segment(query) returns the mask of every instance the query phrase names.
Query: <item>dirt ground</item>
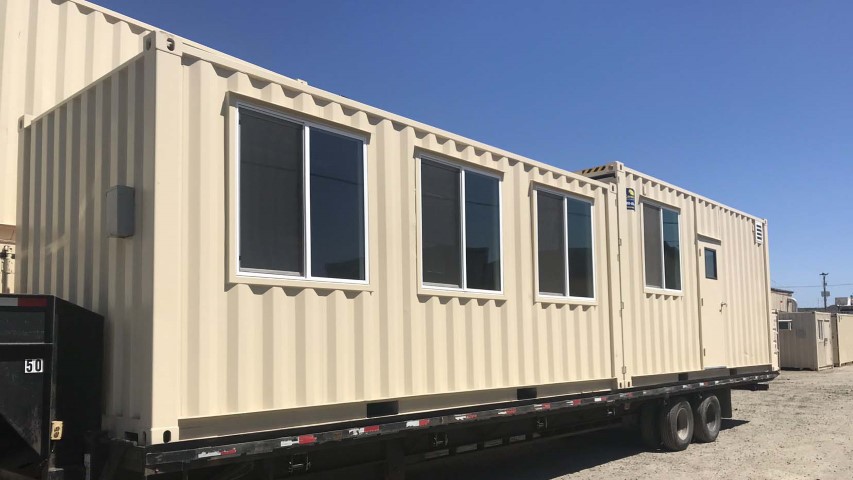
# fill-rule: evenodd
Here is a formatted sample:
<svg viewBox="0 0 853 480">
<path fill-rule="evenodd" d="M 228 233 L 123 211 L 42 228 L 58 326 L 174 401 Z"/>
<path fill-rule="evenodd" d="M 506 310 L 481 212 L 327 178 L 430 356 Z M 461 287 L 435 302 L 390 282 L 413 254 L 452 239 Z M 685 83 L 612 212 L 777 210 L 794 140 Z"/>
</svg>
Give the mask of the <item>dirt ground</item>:
<svg viewBox="0 0 853 480">
<path fill-rule="evenodd" d="M 486 480 L 521 479 L 544 480 L 569 478 L 586 479 L 718 478 L 739 479 L 853 479 L 853 365 L 822 372 L 784 372 L 770 384 L 770 391 L 733 391 L 734 419 L 725 420 L 717 442 L 710 444 L 693 444 L 683 453 L 645 452 L 635 439 L 620 429 L 583 436 L 557 439 L 460 456 L 424 464 L 409 472 L 407 479 L 445 479 Z"/>
</svg>

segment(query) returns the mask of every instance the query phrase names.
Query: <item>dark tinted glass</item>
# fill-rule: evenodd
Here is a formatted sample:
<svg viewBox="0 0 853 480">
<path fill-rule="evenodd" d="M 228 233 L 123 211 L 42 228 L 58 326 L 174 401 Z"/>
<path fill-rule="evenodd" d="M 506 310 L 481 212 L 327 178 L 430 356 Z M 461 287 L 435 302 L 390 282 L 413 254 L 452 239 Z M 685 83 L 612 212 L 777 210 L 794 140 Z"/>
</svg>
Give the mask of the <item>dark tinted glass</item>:
<svg viewBox="0 0 853 480">
<path fill-rule="evenodd" d="M 647 286 L 658 287 L 663 287 L 662 257 L 661 246 L 662 242 L 660 220 L 661 222 L 661 210 L 655 207 L 643 203 L 643 221 L 644 251 L 645 281 Z"/>
<path fill-rule="evenodd" d="M 365 238 L 363 141 L 312 128 L 310 132 L 310 152 L 311 276 L 316 277 L 359 280 L 365 280 Z"/>
<path fill-rule="evenodd" d="M 499 182 L 496 178 L 466 171 L 465 178 L 466 265 L 467 288 L 485 290 L 500 290 L 500 239 Z"/>
<path fill-rule="evenodd" d="M 567 215 L 567 235 L 569 266 L 569 295 L 576 297 L 594 297 L 593 274 L 592 229 L 591 218 L 591 204 L 578 200 L 566 198 L 567 205 L 566 209 Z"/>
<path fill-rule="evenodd" d="M 240 253 L 240 267 L 245 268 L 303 274 L 303 195 L 302 126 L 241 108 L 240 113 Z"/>
<path fill-rule="evenodd" d="M 563 211 L 563 198 L 542 192 L 537 192 L 537 216 L 539 287 L 539 293 L 565 295 L 566 291 L 565 284 L 565 253 Z"/>
<path fill-rule="evenodd" d="M 712 249 L 706 248 L 704 249 L 705 261 L 705 272 L 706 278 L 711 279 L 718 279 L 717 268 L 717 264 L 716 251 Z"/>
<path fill-rule="evenodd" d="M 460 201 L 460 171 L 437 163 L 421 160 L 422 252 L 422 266 L 424 283 L 461 287 L 461 240 Z"/>
<path fill-rule="evenodd" d="M 665 284 L 665 288 L 677 290 L 681 289 L 680 265 L 680 242 L 679 237 L 678 214 L 669 210 L 663 209 L 663 228 Z"/>
</svg>

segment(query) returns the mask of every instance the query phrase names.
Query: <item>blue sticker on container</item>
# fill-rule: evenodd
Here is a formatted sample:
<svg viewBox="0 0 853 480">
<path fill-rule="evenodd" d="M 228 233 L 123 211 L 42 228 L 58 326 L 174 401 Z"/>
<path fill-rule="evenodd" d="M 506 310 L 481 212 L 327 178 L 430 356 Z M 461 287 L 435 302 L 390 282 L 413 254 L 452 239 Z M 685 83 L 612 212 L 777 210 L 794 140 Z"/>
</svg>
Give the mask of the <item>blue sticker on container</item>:
<svg viewBox="0 0 853 480">
<path fill-rule="evenodd" d="M 636 199 L 635 190 L 632 188 L 626 188 L 626 206 L 628 210 L 634 211 L 636 206 Z"/>
</svg>

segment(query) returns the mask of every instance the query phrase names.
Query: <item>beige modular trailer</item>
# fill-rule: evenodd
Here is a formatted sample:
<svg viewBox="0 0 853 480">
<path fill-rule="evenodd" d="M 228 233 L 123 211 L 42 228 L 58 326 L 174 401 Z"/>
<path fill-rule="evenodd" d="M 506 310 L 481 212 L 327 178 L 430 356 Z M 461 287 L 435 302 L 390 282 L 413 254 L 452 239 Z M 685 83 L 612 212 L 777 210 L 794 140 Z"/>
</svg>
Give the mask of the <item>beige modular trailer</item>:
<svg viewBox="0 0 853 480">
<path fill-rule="evenodd" d="M 832 315 L 832 325 L 833 359 L 835 366 L 841 366 L 853 363 L 853 315 L 836 313 Z"/>
<path fill-rule="evenodd" d="M 620 280 L 623 313 L 622 320 L 627 386 L 678 379 L 675 372 L 728 368 L 749 371 L 747 367 L 768 364 L 778 370 L 778 354 L 775 344 L 775 323 L 770 320 L 769 281 L 769 251 L 765 234 L 767 222 L 616 163 L 583 170 L 582 174 L 611 183 L 616 187 L 618 215 Z"/>
<path fill-rule="evenodd" d="M 779 330 L 778 336 L 781 368 L 817 370 L 834 366 L 833 351 L 833 334 L 831 314 L 822 312 L 778 312 Z"/>
<path fill-rule="evenodd" d="M 121 438 L 127 431 L 150 443 L 364 418 L 373 411 L 403 413 L 514 400 L 532 392 L 538 397 L 620 389 L 640 384 L 678 380 L 739 372 L 773 370 L 766 242 L 755 243 L 755 226 L 764 222 L 614 164 L 612 168 L 638 189 L 636 205 L 669 205 L 680 212 L 680 291 L 643 289 L 639 212 L 626 212 L 625 185 L 574 174 L 337 96 L 157 31 L 144 38 L 144 52 L 41 116 L 23 119 L 20 150 L 19 291 L 55 294 L 106 316 L 107 324 L 105 427 Z M 730 312 L 701 322 L 695 225 L 739 259 L 719 256 Z M 713 335 L 715 350 L 702 356 Z"/>
</svg>

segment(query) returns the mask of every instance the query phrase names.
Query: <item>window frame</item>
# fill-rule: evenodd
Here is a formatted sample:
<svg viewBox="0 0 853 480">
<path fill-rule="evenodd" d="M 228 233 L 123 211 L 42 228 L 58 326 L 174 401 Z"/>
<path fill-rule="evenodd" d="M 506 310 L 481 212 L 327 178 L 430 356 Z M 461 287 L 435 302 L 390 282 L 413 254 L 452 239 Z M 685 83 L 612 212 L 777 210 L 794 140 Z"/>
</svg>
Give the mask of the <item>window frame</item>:
<svg viewBox="0 0 853 480">
<path fill-rule="evenodd" d="M 705 263 L 705 278 L 709 280 L 719 280 L 719 270 L 717 250 L 709 247 L 703 246 L 703 259 Z M 708 252 L 713 252 L 714 277 L 708 276 L 707 264 L 708 260 Z"/>
<path fill-rule="evenodd" d="M 536 300 L 542 303 L 553 303 L 557 302 L 579 304 L 597 304 L 598 299 L 597 276 L 595 220 L 595 199 L 541 185 L 533 186 L 534 195 L 533 210 L 534 222 L 532 222 L 534 230 L 534 243 L 533 247 L 535 268 L 534 273 L 535 280 L 534 284 Z M 565 294 L 560 295 L 552 292 L 541 292 L 539 284 L 539 248 L 538 227 L 539 223 L 538 206 L 540 192 L 560 197 L 562 201 L 564 271 L 564 278 Z M 593 296 L 589 297 L 570 296 L 570 269 L 568 250 L 568 235 L 567 198 L 587 203 L 590 208 L 590 222 L 592 261 L 592 276 Z"/>
<path fill-rule="evenodd" d="M 466 165 L 461 161 L 457 162 L 444 159 L 435 155 L 421 153 L 416 156 L 417 196 L 417 266 L 419 291 L 425 294 L 446 294 L 470 297 L 482 296 L 490 298 L 503 297 L 505 288 L 504 275 L 505 269 L 504 246 L 503 193 L 503 177 L 501 173 Z M 460 171 L 459 191 L 460 195 L 460 242 L 461 248 L 460 263 L 462 285 L 458 287 L 449 285 L 424 282 L 423 261 L 423 242 L 422 165 L 424 161 L 435 163 Z M 499 290 L 472 289 L 467 287 L 467 230 L 465 184 L 465 171 L 493 178 L 498 181 L 498 221 L 500 266 L 499 273 Z"/>
<path fill-rule="evenodd" d="M 777 320 L 777 332 L 782 331 L 789 331 L 793 330 L 792 325 L 792 320 L 787 320 L 783 319 L 781 320 Z M 783 323 L 785 326 L 786 324 L 786 328 L 782 328 Z"/>
<path fill-rule="evenodd" d="M 644 198 L 640 203 L 641 207 L 640 230 L 641 228 L 642 266 L 643 277 L 642 280 L 645 291 L 649 293 L 661 293 L 669 295 L 684 295 L 684 265 L 682 253 L 683 249 L 682 232 L 681 209 L 658 202 L 651 199 Z M 660 220 L 659 224 L 661 243 L 660 242 L 661 260 L 661 277 L 663 286 L 658 286 L 648 285 L 646 281 L 647 277 L 646 273 L 645 250 L 645 212 L 641 205 L 646 204 L 650 206 L 661 210 Z M 679 263 L 679 283 L 682 287 L 678 289 L 666 288 L 665 254 L 664 249 L 665 238 L 663 228 L 663 210 L 669 211 L 678 215 Z"/>
<path fill-rule="evenodd" d="M 370 248 L 368 186 L 368 149 L 369 135 L 353 132 L 283 113 L 251 103 L 239 101 L 232 104 L 234 108 L 234 160 L 232 164 L 234 175 L 234 230 L 235 247 L 233 252 L 235 265 L 235 277 L 240 280 L 256 279 L 277 281 L 364 287 L 370 285 Z M 253 112 L 296 124 L 302 125 L 303 150 L 302 154 L 303 182 L 302 196 L 303 262 L 305 273 L 298 274 L 282 271 L 240 267 L 240 247 L 241 243 L 240 214 L 241 190 L 240 184 L 241 166 L 241 134 L 240 113 L 241 109 L 249 110 Z M 362 181 L 363 185 L 362 200 L 364 231 L 364 279 L 349 279 L 315 276 L 311 274 L 311 174 L 310 141 L 311 131 L 315 129 L 357 140 L 362 142 Z"/>
</svg>

